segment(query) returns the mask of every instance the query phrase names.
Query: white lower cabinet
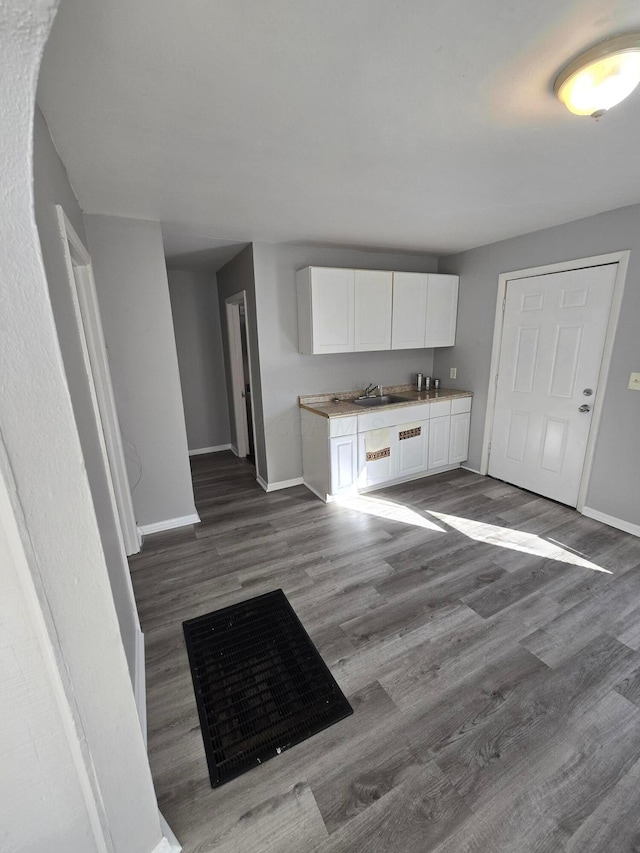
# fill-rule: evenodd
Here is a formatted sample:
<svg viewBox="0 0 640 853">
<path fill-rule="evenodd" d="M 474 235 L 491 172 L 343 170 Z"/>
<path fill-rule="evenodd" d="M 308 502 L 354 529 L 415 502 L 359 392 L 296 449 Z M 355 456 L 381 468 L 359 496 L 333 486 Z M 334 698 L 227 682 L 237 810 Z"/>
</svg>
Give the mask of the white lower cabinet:
<svg viewBox="0 0 640 853">
<path fill-rule="evenodd" d="M 430 419 L 430 429 L 428 459 L 428 468 L 431 469 L 441 467 L 449 464 L 449 445 L 451 416 L 443 416 Z"/>
<path fill-rule="evenodd" d="M 460 463 L 466 460 L 468 455 L 468 449 L 470 422 L 470 412 L 452 415 L 451 419 L 449 443 L 449 464 L 453 464 Z"/>
<path fill-rule="evenodd" d="M 429 430 L 429 421 L 422 421 L 402 425 L 396 428 L 397 448 L 397 465 L 395 477 L 404 477 L 420 473 L 427 470 L 428 464 Z"/>
<path fill-rule="evenodd" d="M 402 409 L 380 411 L 354 416 L 326 418 L 303 409 L 301 413 L 304 483 L 323 500 L 355 493 L 360 489 L 378 486 L 397 480 L 415 477 L 456 465 L 467 458 L 471 397 L 429 403 Z M 412 421 L 405 420 L 411 411 L 416 419 Z"/>
<path fill-rule="evenodd" d="M 360 487 L 382 484 L 398 478 L 403 478 L 426 472 L 428 467 L 429 421 L 418 421 L 360 433 L 358 438 L 359 480 Z"/>
<path fill-rule="evenodd" d="M 356 486 L 358 474 L 358 453 L 357 434 L 330 438 L 331 491 L 332 495 L 342 494 L 351 490 Z"/>
<path fill-rule="evenodd" d="M 396 451 L 393 439 L 393 428 L 385 428 L 358 433 L 358 449 L 359 471 L 358 485 L 362 488 L 387 482 L 395 477 L 395 469 Z"/>
</svg>

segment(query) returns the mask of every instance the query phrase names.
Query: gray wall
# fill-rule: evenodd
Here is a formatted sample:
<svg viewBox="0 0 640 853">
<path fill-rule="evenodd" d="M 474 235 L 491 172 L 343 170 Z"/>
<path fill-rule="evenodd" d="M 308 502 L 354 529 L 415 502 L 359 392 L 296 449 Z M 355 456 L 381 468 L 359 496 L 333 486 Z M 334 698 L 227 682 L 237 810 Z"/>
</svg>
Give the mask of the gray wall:
<svg viewBox="0 0 640 853">
<path fill-rule="evenodd" d="M 108 488 L 108 481 L 98 436 L 98 426 L 95 419 L 62 247 L 55 208 L 60 203 L 80 238 L 86 243 L 81 210 L 69 183 L 65 169 L 56 152 L 40 109 L 36 109 L 34 132 L 34 178 L 35 212 L 53 312 L 55 319 L 64 366 L 106 560 L 115 604 L 130 671 L 133 675 L 136 636 L 138 625 L 131 588 L 128 565 L 123 553 L 118 533 L 118 521 L 114 516 Z"/>
<path fill-rule="evenodd" d="M 196 450 L 230 444 L 229 412 L 217 286 L 215 274 L 208 275 L 188 271 L 168 270 L 168 279 L 189 450 Z"/>
<path fill-rule="evenodd" d="M 251 392 L 255 425 L 256 441 L 255 453 L 257 474 L 266 480 L 267 476 L 266 450 L 264 432 L 263 400 L 259 343 L 259 336 L 257 320 L 253 249 L 251 244 L 217 272 L 217 277 L 221 324 L 225 357 L 225 366 L 228 394 L 228 407 L 231 426 L 231 437 L 233 442 L 235 434 L 234 411 L 231 393 L 232 386 L 229 362 L 227 357 L 228 345 L 225 300 L 242 291 L 246 291 L 248 344 L 252 368 L 252 385 Z"/>
<path fill-rule="evenodd" d="M 474 395 L 468 466 L 479 469 L 486 405 L 498 280 L 500 273 L 629 249 L 631 253 L 620 320 L 614 345 L 608 383 L 601 403 L 603 410 L 586 506 L 631 523 L 640 525 L 640 456 L 637 444 L 640 433 L 640 393 L 627 390 L 629 373 L 640 369 L 640 205 L 619 209 L 441 259 L 439 271 L 460 274 L 457 346 L 436 352 L 434 369 L 445 377 L 450 366 L 458 367 L 457 381 L 447 384 L 472 390 Z"/>
<path fill-rule="evenodd" d="M 137 523 L 142 526 L 192 515 L 195 511 L 177 358 L 160 224 L 155 222 L 96 215 L 85 216 L 85 228 L 92 260 L 123 439 L 135 447 L 142 466 L 141 478 L 132 494 Z M 133 465 L 130 470 L 132 484 L 136 482 L 137 473 Z"/>
<path fill-rule="evenodd" d="M 298 352 L 297 306 L 295 274 L 298 269 L 311 265 L 426 272 L 437 272 L 437 259 L 433 256 L 367 252 L 333 248 L 321 248 L 267 244 L 253 244 L 256 285 L 258 328 L 266 442 L 267 475 L 262 475 L 271 483 L 302 477 L 302 459 L 298 395 L 364 388 L 367 383 L 398 384 L 410 382 L 416 372 L 432 373 L 433 350 L 414 350 L 302 356 Z"/>
<path fill-rule="evenodd" d="M 0 849 L 14 853 L 39 851 L 149 853 L 162 841 L 157 807 L 97 524 L 59 343 L 34 213 L 33 127 L 38 66 L 57 3 L 46 0 L 13 0 L 3 4 L 0 28 L 0 162 L 2 166 L 2 204 L 0 208 L 0 363 L 1 367 L 0 442 L 0 706 Z"/>
</svg>

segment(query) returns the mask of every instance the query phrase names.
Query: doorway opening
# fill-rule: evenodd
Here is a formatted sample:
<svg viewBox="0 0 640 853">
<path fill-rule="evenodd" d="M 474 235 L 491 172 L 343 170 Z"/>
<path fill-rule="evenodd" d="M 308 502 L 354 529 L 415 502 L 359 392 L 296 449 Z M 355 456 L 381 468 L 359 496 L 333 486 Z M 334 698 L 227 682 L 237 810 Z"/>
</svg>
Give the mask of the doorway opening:
<svg viewBox="0 0 640 853">
<path fill-rule="evenodd" d="M 239 457 L 245 459 L 255 467 L 255 419 L 252 395 L 253 384 L 251 358 L 248 342 L 248 317 L 245 290 L 225 299 L 229 355 L 233 407 L 232 442 L 231 449 Z"/>
<path fill-rule="evenodd" d="M 140 541 L 135 517 L 120 428 L 102 326 L 90 255 L 69 221 L 61 206 L 56 207 L 76 321 L 91 397 L 99 443 L 104 460 L 110 496 L 125 555 L 131 555 L 140 551 Z"/>
<path fill-rule="evenodd" d="M 255 452 L 253 432 L 253 421 L 249 358 L 246 317 L 246 309 L 243 302 L 239 307 L 240 332 L 243 372 L 243 380 L 245 395 L 245 405 L 247 421 L 247 435 L 248 445 L 247 460 L 255 466 Z"/>
<path fill-rule="evenodd" d="M 489 388 L 480 473 L 490 475 L 579 509 L 584 508 L 629 256 L 628 251 L 502 274 L 499 281 Z"/>
</svg>

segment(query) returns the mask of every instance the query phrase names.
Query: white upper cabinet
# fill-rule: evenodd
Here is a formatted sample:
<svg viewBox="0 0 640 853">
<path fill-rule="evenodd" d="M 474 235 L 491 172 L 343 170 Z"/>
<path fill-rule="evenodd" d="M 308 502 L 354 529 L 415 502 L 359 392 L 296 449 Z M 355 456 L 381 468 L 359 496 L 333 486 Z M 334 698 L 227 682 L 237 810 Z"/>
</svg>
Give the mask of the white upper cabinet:
<svg viewBox="0 0 640 853">
<path fill-rule="evenodd" d="M 297 272 L 299 351 L 303 354 L 315 354 L 454 346 L 457 314 L 458 277 L 452 275 L 308 267 Z"/>
<path fill-rule="evenodd" d="M 393 272 L 393 313 L 391 343 L 391 349 L 425 348 L 428 274 L 416 273 Z"/>
<path fill-rule="evenodd" d="M 428 348 L 455 345 L 459 277 L 454 275 L 428 274 L 426 322 L 426 330 L 424 346 Z"/>
<path fill-rule="evenodd" d="M 297 272 L 299 343 L 300 353 L 307 354 L 340 353 L 354 351 L 354 271 L 347 269 L 308 267 Z"/>
<path fill-rule="evenodd" d="M 425 348 L 454 345 L 457 315 L 458 285 L 458 276 L 440 274 L 394 273 L 393 300 L 392 349 Z"/>
<path fill-rule="evenodd" d="M 354 351 L 374 351 L 389 350 L 391 346 L 391 328 L 393 273 L 388 271 L 354 270 L 355 304 Z"/>
</svg>

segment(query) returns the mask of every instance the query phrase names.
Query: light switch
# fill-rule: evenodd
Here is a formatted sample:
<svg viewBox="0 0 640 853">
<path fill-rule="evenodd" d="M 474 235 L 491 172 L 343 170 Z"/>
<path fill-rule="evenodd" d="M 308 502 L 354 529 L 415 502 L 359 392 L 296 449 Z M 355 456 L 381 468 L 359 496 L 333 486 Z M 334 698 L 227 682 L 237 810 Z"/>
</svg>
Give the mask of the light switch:
<svg viewBox="0 0 640 853">
<path fill-rule="evenodd" d="M 453 367 L 450 368 L 449 378 L 452 379 L 456 379 L 457 377 L 457 368 Z"/>
<path fill-rule="evenodd" d="M 640 373 L 635 372 L 630 374 L 630 377 L 628 385 L 628 389 L 633 390 L 640 390 Z"/>
</svg>

